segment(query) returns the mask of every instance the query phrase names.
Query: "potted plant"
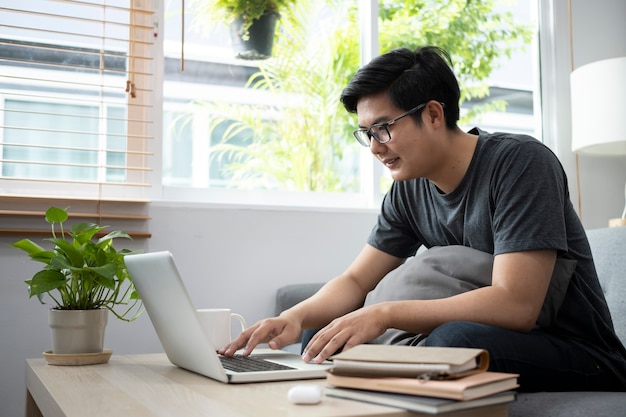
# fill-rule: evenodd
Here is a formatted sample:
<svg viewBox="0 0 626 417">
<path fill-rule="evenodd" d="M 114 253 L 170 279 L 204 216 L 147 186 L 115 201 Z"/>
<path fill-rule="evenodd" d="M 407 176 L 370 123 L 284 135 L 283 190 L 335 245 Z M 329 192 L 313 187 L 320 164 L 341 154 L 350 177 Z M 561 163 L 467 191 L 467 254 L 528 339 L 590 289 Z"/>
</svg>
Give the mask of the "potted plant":
<svg viewBox="0 0 626 417">
<path fill-rule="evenodd" d="M 51 226 L 51 238 L 45 239 L 53 245 L 52 250 L 46 249 L 29 239 L 23 239 L 10 245 L 27 253 L 33 260 L 44 264 L 43 268 L 27 281 L 30 297 L 36 296 L 42 304 L 44 295 L 48 295 L 55 305 L 49 311 L 49 320 L 52 332 L 52 354 L 90 354 L 103 352 L 104 332 L 109 311 L 121 320 L 130 321 L 135 319 L 143 312 L 142 303 L 135 289 L 124 262 L 124 256 L 132 252 L 126 249 L 116 250 L 113 244 L 115 238 L 130 238 L 129 234 L 119 231 L 114 231 L 98 238 L 105 226 L 84 222 L 75 223 L 69 231 L 65 231 L 63 225 L 69 216 L 66 209 L 51 207 L 45 212 L 45 219 Z M 123 307 L 123 311 L 117 312 L 118 307 Z M 55 229 L 58 223 L 59 232 Z"/>
<path fill-rule="evenodd" d="M 247 59 L 264 59 L 271 56 L 276 25 L 282 11 L 286 9 L 298 0 L 197 0 L 191 5 L 201 18 L 209 17 L 210 19 L 223 22 L 230 27 L 232 43 L 238 58 Z"/>
</svg>

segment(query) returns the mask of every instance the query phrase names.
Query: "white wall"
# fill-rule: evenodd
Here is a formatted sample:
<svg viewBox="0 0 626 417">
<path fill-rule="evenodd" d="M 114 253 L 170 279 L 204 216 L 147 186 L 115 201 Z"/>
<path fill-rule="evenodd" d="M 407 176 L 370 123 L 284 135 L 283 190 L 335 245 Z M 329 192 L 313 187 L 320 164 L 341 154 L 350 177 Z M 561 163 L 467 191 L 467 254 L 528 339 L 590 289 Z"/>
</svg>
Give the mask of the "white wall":
<svg viewBox="0 0 626 417">
<path fill-rule="evenodd" d="M 167 249 L 173 252 L 182 275 L 187 280 L 193 301 L 199 307 L 229 307 L 242 314 L 250 322 L 273 314 L 275 290 L 279 287 L 290 283 L 325 281 L 341 272 L 361 249 L 376 219 L 376 211 L 321 211 L 274 209 L 208 208 L 200 206 L 183 208 L 170 205 L 155 205 L 151 208 L 153 237 L 148 243 L 150 251 Z"/>
</svg>

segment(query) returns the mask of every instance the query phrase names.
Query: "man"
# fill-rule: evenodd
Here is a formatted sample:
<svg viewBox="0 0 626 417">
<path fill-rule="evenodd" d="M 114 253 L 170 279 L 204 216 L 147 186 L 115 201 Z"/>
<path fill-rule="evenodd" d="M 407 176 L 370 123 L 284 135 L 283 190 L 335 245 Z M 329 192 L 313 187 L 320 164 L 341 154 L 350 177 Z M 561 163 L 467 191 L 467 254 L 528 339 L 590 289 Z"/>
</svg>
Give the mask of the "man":
<svg viewBox="0 0 626 417">
<path fill-rule="evenodd" d="M 347 110 L 358 114 L 357 140 L 389 169 L 394 182 L 384 200 L 379 218 L 363 250 L 343 273 L 328 282 L 318 293 L 275 318 L 263 320 L 252 326 L 219 352 L 230 356 L 243 347 L 245 356 L 260 342 L 276 349 L 296 341 L 304 329 L 321 328 L 304 347 L 303 360 L 321 362 L 338 350 L 375 340 L 391 328 L 425 336 L 425 346 L 457 346 L 485 348 L 491 353 L 490 370 L 520 373 L 521 390 L 624 390 L 626 386 L 626 351 L 615 334 L 611 318 L 598 281 L 586 235 L 570 201 L 566 176 L 556 156 L 540 142 L 527 136 L 500 133 L 491 134 L 475 129 L 467 133 L 458 128 L 460 91 L 446 53 L 437 47 L 423 47 L 414 51 L 404 48 L 382 55 L 359 70 L 342 94 L 342 102 Z M 364 306 L 366 298 L 385 276 L 411 258 L 420 247 L 467 247 L 488 254 L 493 264 L 490 284 L 444 298 L 384 301 Z M 552 280 L 562 288 L 548 319 L 542 318 L 549 300 L 555 299 Z M 565 277 L 551 278 L 567 259 L 576 261 Z"/>
</svg>

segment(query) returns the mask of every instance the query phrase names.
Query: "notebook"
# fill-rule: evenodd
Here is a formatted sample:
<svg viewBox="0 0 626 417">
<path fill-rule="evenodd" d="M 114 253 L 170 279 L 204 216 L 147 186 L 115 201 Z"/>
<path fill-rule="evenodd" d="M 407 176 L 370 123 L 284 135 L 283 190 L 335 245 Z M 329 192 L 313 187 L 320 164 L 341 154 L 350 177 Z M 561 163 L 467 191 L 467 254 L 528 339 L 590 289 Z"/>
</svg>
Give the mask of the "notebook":
<svg viewBox="0 0 626 417">
<path fill-rule="evenodd" d="M 225 383 L 241 383 L 322 378 L 326 378 L 326 371 L 332 364 L 316 364 L 303 362 L 300 356 L 294 353 L 264 349 L 255 350 L 250 357 L 254 360 L 262 360 L 287 367 L 290 369 L 237 372 L 225 369 L 220 358 L 224 359 L 210 343 L 197 317 L 196 310 L 186 289 L 170 252 L 164 251 L 140 254 L 126 255 L 125 260 L 126 265 L 166 354 L 170 362 L 179 367 Z"/>
</svg>

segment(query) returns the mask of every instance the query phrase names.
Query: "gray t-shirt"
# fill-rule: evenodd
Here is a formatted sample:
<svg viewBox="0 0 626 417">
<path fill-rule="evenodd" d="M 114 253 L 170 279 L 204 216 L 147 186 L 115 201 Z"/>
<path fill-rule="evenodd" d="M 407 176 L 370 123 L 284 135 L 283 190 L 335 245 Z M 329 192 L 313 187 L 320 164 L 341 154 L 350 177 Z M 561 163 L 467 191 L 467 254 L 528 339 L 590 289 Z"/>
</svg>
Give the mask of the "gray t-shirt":
<svg viewBox="0 0 626 417">
<path fill-rule="evenodd" d="M 550 149 L 532 137 L 502 133 L 490 134 L 474 128 L 470 133 L 479 135 L 476 149 L 466 175 L 456 189 L 446 195 L 427 179 L 419 179 L 394 182 L 384 199 L 378 220 L 367 242 L 378 249 L 395 256 L 405 258 L 414 255 L 419 247 L 462 245 L 495 255 L 510 252 L 546 249 L 555 249 L 559 257 L 577 260 L 576 268 L 554 325 L 546 330 L 581 344 L 598 360 L 613 368 L 626 385 L 626 351 L 615 334 L 610 315 L 596 272 L 586 234 L 570 200 L 566 175 L 558 159 Z"/>
</svg>

